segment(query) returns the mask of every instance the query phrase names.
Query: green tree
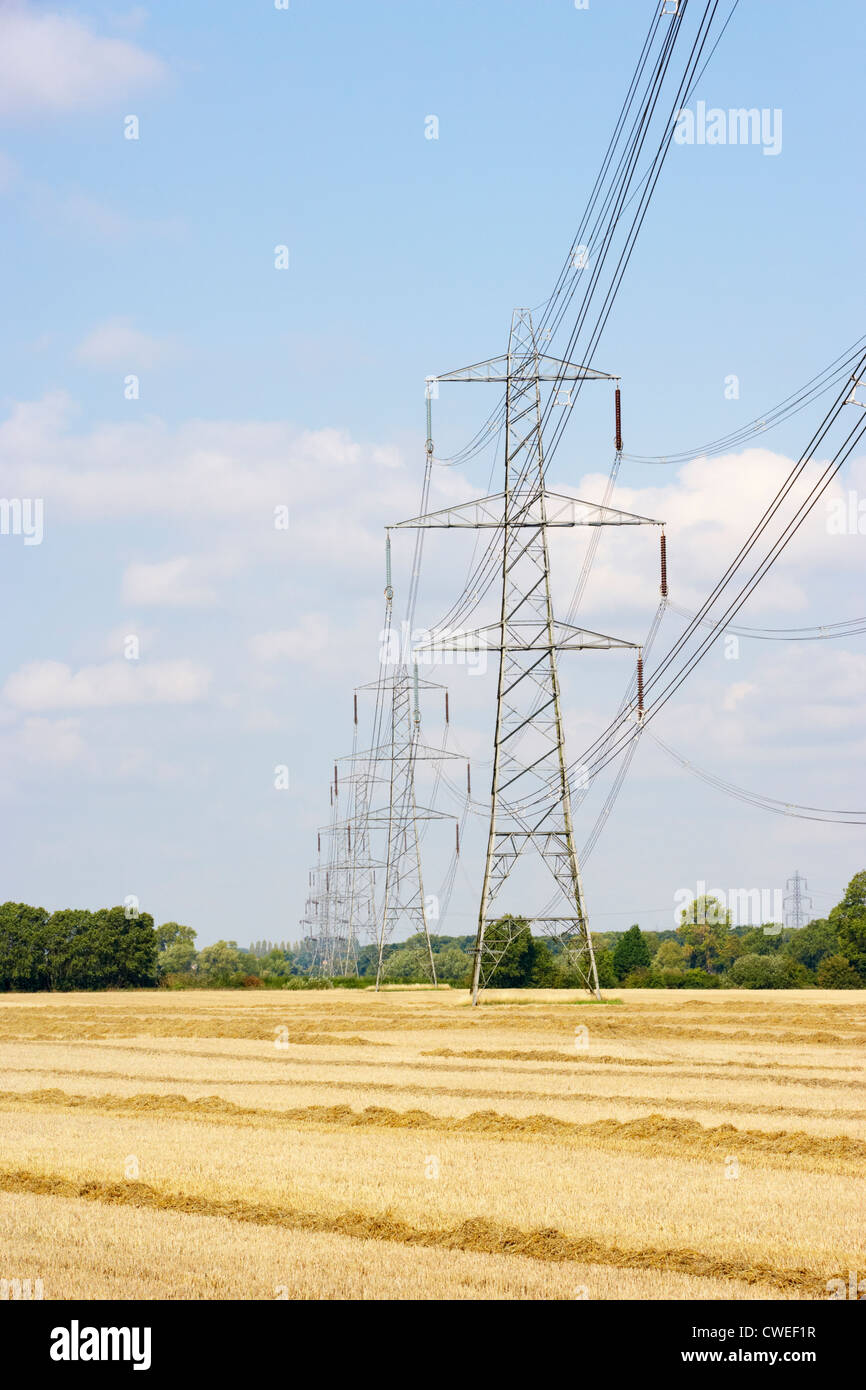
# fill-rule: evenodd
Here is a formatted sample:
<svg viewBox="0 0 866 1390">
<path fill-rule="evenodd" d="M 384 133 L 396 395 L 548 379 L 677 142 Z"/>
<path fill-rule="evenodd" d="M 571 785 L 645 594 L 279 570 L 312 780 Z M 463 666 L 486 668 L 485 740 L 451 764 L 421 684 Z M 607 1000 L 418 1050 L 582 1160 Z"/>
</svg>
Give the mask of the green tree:
<svg viewBox="0 0 866 1390">
<path fill-rule="evenodd" d="M 753 954 L 766 955 L 772 955 L 778 950 L 779 944 L 778 936 L 765 933 L 760 927 L 755 927 L 738 937 L 737 955 Z"/>
<path fill-rule="evenodd" d="M 197 951 L 191 942 L 178 941 L 170 945 L 165 949 L 158 952 L 156 963 L 157 978 L 162 979 L 169 974 L 191 974 L 197 963 Z"/>
<path fill-rule="evenodd" d="M 489 926 L 485 934 L 485 946 L 500 957 L 487 982 L 494 988 L 547 988 L 556 986 L 561 979 L 556 959 L 546 941 L 533 937 L 526 919 L 512 916 L 505 916 Z"/>
<path fill-rule="evenodd" d="M 657 970 L 683 970 L 686 965 L 686 952 L 682 946 L 674 940 L 665 940 L 658 948 L 652 962 L 653 968 Z"/>
<path fill-rule="evenodd" d="M 839 952 L 839 940 L 836 926 L 825 919 L 816 919 L 804 927 L 795 931 L 785 945 L 785 954 L 792 960 L 800 963 L 811 970 L 817 970 L 821 963 L 826 957 Z"/>
<path fill-rule="evenodd" d="M 47 925 L 50 917 L 46 910 L 21 903 L 6 902 L 0 906 L 0 990 L 39 990 L 49 987 L 49 974 L 47 954 Z"/>
<path fill-rule="evenodd" d="M 822 989 L 855 989 L 863 987 L 863 980 L 859 972 L 855 970 L 844 955 L 836 953 L 824 957 L 818 967 L 816 981 L 817 986 Z"/>
<path fill-rule="evenodd" d="M 689 950 L 688 965 L 714 973 L 720 972 L 734 960 L 738 952 L 737 939 L 731 931 L 731 914 L 714 895 L 700 895 L 686 908 L 681 911 L 678 938 Z"/>
<path fill-rule="evenodd" d="M 716 896 L 703 894 L 693 899 L 689 906 L 681 910 L 680 917 L 681 927 L 686 925 L 713 926 L 723 925 L 730 927 L 731 923 L 731 914 Z"/>
<path fill-rule="evenodd" d="M 156 982 L 157 939 L 152 917 L 145 913 L 132 914 L 122 906 L 91 912 L 85 909 L 66 909 L 53 913 L 45 925 L 47 975 L 50 989 L 91 990 L 148 986 Z"/>
<path fill-rule="evenodd" d="M 614 988 L 618 983 L 613 961 L 613 953 L 609 948 L 595 949 L 595 958 L 599 984 L 600 988 Z"/>
<path fill-rule="evenodd" d="M 457 946 L 449 946 L 436 954 L 437 979 L 457 987 L 466 987 L 470 984 L 473 962 L 473 957 L 468 953 Z"/>
<path fill-rule="evenodd" d="M 290 951 L 275 947 L 268 952 L 261 955 L 258 959 L 259 970 L 265 977 L 286 978 L 293 974 L 294 962 L 293 956 Z"/>
<path fill-rule="evenodd" d="M 156 976 L 157 938 L 152 916 L 147 913 L 130 914 L 127 909 L 118 906 L 110 909 L 102 909 L 94 914 L 94 929 L 100 955 L 101 974 L 108 987 L 122 988 L 155 984 Z"/>
<path fill-rule="evenodd" d="M 48 964 L 51 988 L 60 990 L 97 989 L 104 987 L 98 952 L 94 953 L 94 945 L 92 937 L 93 914 L 85 909 L 62 909 L 52 913 L 46 926 L 48 941 Z"/>
<path fill-rule="evenodd" d="M 421 983 L 430 981 L 430 967 L 426 944 L 420 944 L 412 937 L 410 940 L 397 946 L 384 963 L 383 976 L 388 982 L 403 983 Z"/>
<path fill-rule="evenodd" d="M 158 952 L 156 962 L 156 971 L 157 979 L 161 979 L 170 974 L 187 974 L 192 972 L 193 967 L 197 962 L 197 954 L 194 943 L 197 934 L 193 928 L 173 922 L 163 924 L 156 929 Z"/>
<path fill-rule="evenodd" d="M 172 946 L 179 944 L 194 945 L 197 934 L 193 928 L 172 921 L 163 924 L 156 929 L 158 950 L 163 951 Z"/>
<path fill-rule="evenodd" d="M 200 975 L 209 983 L 217 984 L 229 980 L 233 976 L 254 974 L 256 969 L 256 959 L 249 953 L 240 949 L 235 941 L 226 941 L 222 940 L 203 948 L 198 955 L 198 966 Z"/>
<path fill-rule="evenodd" d="M 752 989 L 765 989 L 778 987 L 778 969 L 775 959 L 771 956 L 754 953 L 749 953 L 740 956 L 734 961 L 728 973 L 728 977 L 731 983 L 740 987 Z"/>
<path fill-rule="evenodd" d="M 488 925 L 485 935 L 485 944 L 487 951 L 500 958 L 487 982 L 495 988 L 518 988 L 527 985 L 532 967 L 531 933 L 526 919 L 509 916 L 505 916 Z"/>
<path fill-rule="evenodd" d="M 530 936 L 529 967 L 528 988 L 554 988 L 561 982 L 556 960 L 546 940 Z M 564 960 L 563 964 L 568 965 Z"/>
<path fill-rule="evenodd" d="M 649 945 L 638 924 L 634 924 L 618 941 L 613 952 L 613 968 L 618 980 L 622 980 L 634 971 L 649 967 L 651 962 L 651 954 Z"/>
<path fill-rule="evenodd" d="M 730 983 L 740 987 L 758 989 L 787 989 L 804 987 L 813 983 L 813 978 L 805 966 L 782 955 L 765 955 L 750 953 L 738 957 L 731 966 L 727 977 Z"/>
<path fill-rule="evenodd" d="M 830 911 L 829 920 L 837 930 L 840 955 L 844 956 L 866 983 L 866 871 L 861 871 L 852 878 L 839 905 Z"/>
</svg>

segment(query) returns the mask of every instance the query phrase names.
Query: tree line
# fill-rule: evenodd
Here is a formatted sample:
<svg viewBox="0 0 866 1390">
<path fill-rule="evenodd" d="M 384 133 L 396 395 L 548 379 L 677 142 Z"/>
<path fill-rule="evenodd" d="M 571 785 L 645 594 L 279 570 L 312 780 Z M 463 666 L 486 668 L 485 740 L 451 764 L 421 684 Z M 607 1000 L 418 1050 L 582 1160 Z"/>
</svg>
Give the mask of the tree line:
<svg viewBox="0 0 866 1390">
<path fill-rule="evenodd" d="M 120 906 L 100 910 L 64 909 L 56 912 L 9 901 L 0 907 L 0 991 L 91 990 L 163 986 L 171 988 L 220 987 L 312 988 L 329 984 L 319 978 L 315 943 L 257 940 L 248 949 L 225 940 L 197 949 L 195 929 L 172 921 L 156 927 L 151 915 Z M 603 988 L 802 988 L 851 989 L 866 987 L 866 870 L 853 877 L 840 903 L 826 916 L 796 930 L 772 923 L 759 926 L 733 926 L 730 914 L 715 897 L 698 897 L 681 912 L 678 927 L 646 934 L 636 923 L 626 932 L 592 934 L 599 979 Z M 525 919 L 506 916 L 490 926 L 487 937 L 500 959 L 489 984 L 505 988 L 575 988 L 582 983 L 567 952 L 556 942 L 533 936 Z M 469 986 L 475 937 L 436 935 L 431 940 L 438 981 L 456 988 Z M 384 975 L 388 983 L 426 983 L 430 979 L 426 941 L 419 935 L 385 948 Z M 332 982 L 364 986 L 376 977 L 377 949 L 369 944 L 356 951 L 347 978 Z"/>
</svg>

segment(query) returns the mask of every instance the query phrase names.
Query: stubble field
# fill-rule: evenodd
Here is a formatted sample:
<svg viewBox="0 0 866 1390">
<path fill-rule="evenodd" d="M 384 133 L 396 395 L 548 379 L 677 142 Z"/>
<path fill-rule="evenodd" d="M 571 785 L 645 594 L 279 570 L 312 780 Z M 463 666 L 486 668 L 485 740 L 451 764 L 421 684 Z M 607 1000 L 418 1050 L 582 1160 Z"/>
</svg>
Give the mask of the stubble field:
<svg viewBox="0 0 866 1390">
<path fill-rule="evenodd" d="M 491 992 L 475 1011 L 462 991 L 389 990 L 385 992 L 182 992 L 0 996 L 0 1280 L 41 1280 L 45 1299 L 97 1298 L 826 1299 L 828 1281 L 866 1272 L 863 1231 L 866 1122 L 864 1087 L 865 996 L 855 992 L 609 991 L 602 1005 L 568 992 Z"/>
</svg>

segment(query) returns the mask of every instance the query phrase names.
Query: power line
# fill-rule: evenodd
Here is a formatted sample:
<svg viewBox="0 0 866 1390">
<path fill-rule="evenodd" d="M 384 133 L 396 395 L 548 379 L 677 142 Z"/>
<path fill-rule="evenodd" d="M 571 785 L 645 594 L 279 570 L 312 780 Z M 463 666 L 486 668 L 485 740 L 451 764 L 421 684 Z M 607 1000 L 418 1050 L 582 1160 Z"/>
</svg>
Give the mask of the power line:
<svg viewBox="0 0 866 1390">
<path fill-rule="evenodd" d="M 866 823 L 866 811 L 832 810 L 804 805 L 775 798 L 747 790 L 702 769 L 678 753 L 653 732 L 649 731 L 649 735 L 661 750 L 684 769 L 718 790 L 741 801 L 775 813 L 816 821 L 861 825 Z"/>
<path fill-rule="evenodd" d="M 863 352 L 866 336 L 864 335 L 800 388 L 768 411 L 730 433 L 701 446 L 657 456 L 649 456 L 627 453 L 623 456 L 626 461 L 650 465 L 676 465 L 700 458 L 718 456 L 754 439 L 755 434 L 768 432 L 800 412 L 843 380 L 850 381 L 852 368 Z"/>
<path fill-rule="evenodd" d="M 800 628 L 762 628 L 743 626 L 727 625 L 725 633 L 757 640 L 790 641 L 806 641 L 821 640 L 858 635 L 866 630 L 866 617 L 862 617 L 828 624 L 817 624 Z M 697 615 L 671 601 L 668 606 L 675 613 L 693 623 Z M 709 619 L 704 618 L 696 620 L 704 626 L 711 626 Z"/>
</svg>

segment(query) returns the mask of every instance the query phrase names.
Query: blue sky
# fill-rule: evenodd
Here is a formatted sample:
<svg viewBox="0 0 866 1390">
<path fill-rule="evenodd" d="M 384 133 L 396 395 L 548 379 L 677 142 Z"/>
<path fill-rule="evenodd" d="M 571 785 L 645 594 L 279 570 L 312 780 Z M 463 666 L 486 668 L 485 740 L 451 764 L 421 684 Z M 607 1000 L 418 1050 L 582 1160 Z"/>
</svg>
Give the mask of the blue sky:
<svg viewBox="0 0 866 1390">
<path fill-rule="evenodd" d="M 38 547 L 0 536 L 5 632 L 0 688 L 3 897 L 59 906 L 113 903 L 132 893 L 159 918 L 189 921 L 201 940 L 295 937 L 334 755 L 349 750 L 352 688 L 375 677 L 381 610 L 383 525 L 416 512 L 423 460 L 423 377 L 503 351 L 512 308 L 545 300 L 574 232 L 651 14 L 651 0 L 443 3 L 206 3 L 0 5 L 0 194 L 3 210 L 0 460 L 3 497 L 44 497 L 46 538 Z M 781 109 L 784 141 L 776 158 L 755 147 L 674 146 L 595 362 L 623 377 L 626 450 L 658 455 L 717 438 L 781 400 L 862 334 L 863 187 L 857 160 L 865 13 L 842 0 L 829 23 L 812 4 L 742 2 L 695 95 L 713 106 Z M 726 799 L 667 764 L 646 742 L 585 875 L 591 916 L 598 927 L 671 925 L 675 892 L 693 884 L 775 888 L 799 867 L 825 909 L 863 862 L 858 830 L 775 817 Z M 717 648 L 658 723 L 659 733 L 700 766 L 777 797 L 826 806 L 861 806 L 863 638 L 824 644 L 752 643 L 732 662 Z M 730 557 L 819 414 L 814 408 L 740 455 L 664 471 L 625 463 L 616 505 L 669 519 L 672 596 L 694 607 Z M 740 620 L 784 627 L 856 617 L 862 612 L 862 536 L 828 537 L 822 514 Z M 601 551 L 585 622 L 639 641 L 655 607 L 655 556 L 651 543 Z M 610 399 L 583 395 L 550 482 L 597 497 L 610 461 Z M 606 723 L 628 673 L 616 657 L 603 669 L 574 656 L 563 675 L 571 756 Z M 493 683 L 455 674 L 453 738 L 487 779 Z M 469 437 L 493 402 L 480 388 L 444 390 L 436 406 L 437 453 L 450 454 Z M 447 536 L 428 545 L 418 618 L 432 621 L 457 595 L 462 554 Z M 483 827 L 469 833 L 448 930 L 472 929 Z M 486 490 L 490 459 L 436 479 L 438 503 Z M 430 833 L 428 882 L 435 893 L 452 841 Z M 863 460 L 851 461 L 839 493 L 866 486 Z M 566 606 L 575 554 L 562 552 L 558 592 Z M 274 532 L 273 506 L 290 505 L 289 532 Z M 273 767 L 287 764 L 290 792 L 274 791 Z M 395 546 L 398 599 L 410 555 Z M 140 638 L 140 661 L 123 659 L 126 636 Z M 289 247 L 289 270 L 274 269 L 274 246 Z M 727 375 L 739 377 L 739 400 L 724 398 Z M 140 139 L 123 138 L 128 115 L 138 116 Z M 424 139 L 429 114 L 439 117 L 439 139 Z M 128 375 L 139 377 L 138 399 L 123 395 Z"/>
</svg>

